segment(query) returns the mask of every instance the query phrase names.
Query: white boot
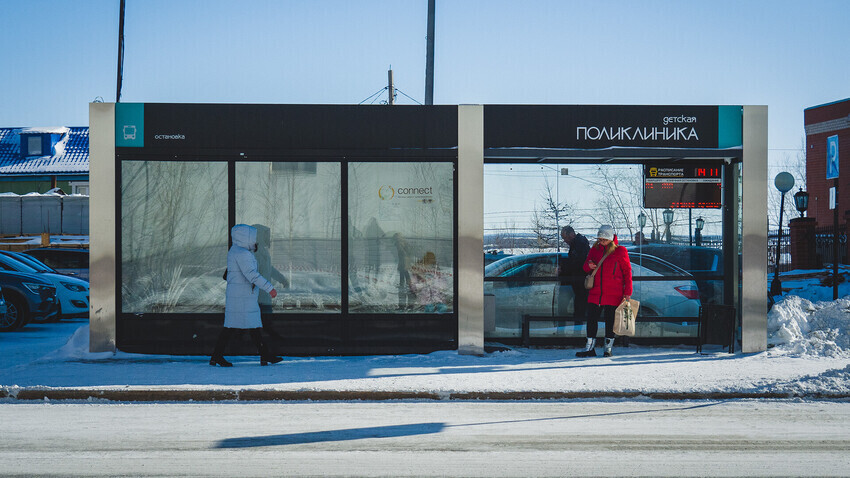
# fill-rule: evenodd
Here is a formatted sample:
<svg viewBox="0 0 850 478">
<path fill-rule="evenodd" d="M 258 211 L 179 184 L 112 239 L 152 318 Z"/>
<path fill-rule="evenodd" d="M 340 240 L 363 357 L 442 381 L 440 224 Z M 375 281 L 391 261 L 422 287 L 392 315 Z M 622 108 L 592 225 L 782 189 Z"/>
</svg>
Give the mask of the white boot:
<svg viewBox="0 0 850 478">
<path fill-rule="evenodd" d="M 595 357 L 596 355 L 594 348 L 595 348 L 595 338 L 587 338 L 586 346 L 584 350 L 576 353 L 576 357 Z"/>
<path fill-rule="evenodd" d="M 612 350 L 614 342 L 614 338 L 605 338 L 604 351 L 603 357 L 611 357 L 612 355 Z"/>
</svg>

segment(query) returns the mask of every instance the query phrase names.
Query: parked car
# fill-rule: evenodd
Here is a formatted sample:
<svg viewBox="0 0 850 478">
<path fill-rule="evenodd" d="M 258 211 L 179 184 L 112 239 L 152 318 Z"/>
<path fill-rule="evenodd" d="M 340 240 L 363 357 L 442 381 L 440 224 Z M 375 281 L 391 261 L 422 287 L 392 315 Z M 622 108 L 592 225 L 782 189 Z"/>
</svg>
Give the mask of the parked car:
<svg viewBox="0 0 850 478">
<path fill-rule="evenodd" d="M 7 271 L 0 271 L 0 286 L 7 310 L 0 319 L 0 331 L 10 331 L 18 329 L 29 323 L 31 319 L 42 322 L 50 320 L 58 313 L 58 302 L 56 298 L 56 288 L 47 280 L 34 273 L 26 273 Z"/>
<path fill-rule="evenodd" d="M 58 247 L 49 247 L 47 248 L 41 248 L 31 249 L 23 252 L 36 258 L 40 261 L 54 269 L 59 273 L 72 275 L 85 280 L 89 280 L 89 251 L 86 249 L 62 248 Z"/>
<path fill-rule="evenodd" d="M 34 272 L 51 281 L 56 288 L 60 309 L 57 318 L 87 317 L 89 313 L 89 282 L 73 276 L 61 274 L 29 255 L 17 252 L 5 251 L 0 251 L 0 269 L 22 272 Z"/>
<path fill-rule="evenodd" d="M 638 252 L 658 257 L 673 264 L 694 275 L 724 276 L 722 250 L 707 247 L 671 244 L 651 243 L 640 246 L 631 246 L 627 247 L 630 253 Z M 698 277 L 694 279 L 699 288 L 701 303 L 722 303 L 723 283 L 719 280 L 705 280 Z"/>
<path fill-rule="evenodd" d="M 495 281 L 485 281 L 485 294 L 493 294 L 496 298 L 496 328 L 515 329 L 519 326 L 522 315 L 526 314 L 539 316 L 572 317 L 574 308 L 574 295 L 571 286 L 561 286 L 559 282 L 551 279 L 557 275 L 558 256 L 566 257 L 568 253 L 548 252 L 512 256 L 493 263 L 485 268 L 485 277 L 502 278 Z M 695 281 L 686 279 L 635 281 L 633 297 L 641 302 L 638 317 L 683 318 L 683 322 L 662 324 L 668 329 L 677 328 L 675 335 L 692 335 L 696 331 L 694 319 L 688 322 L 687 318 L 697 319 L 700 306 L 699 292 Z M 633 277 L 657 277 L 690 276 L 687 272 L 670 263 L 646 254 L 630 253 Z"/>
<path fill-rule="evenodd" d="M 484 264 L 485 266 L 502 259 L 506 257 L 510 257 L 512 255 L 499 250 L 493 250 L 484 252 Z"/>
</svg>

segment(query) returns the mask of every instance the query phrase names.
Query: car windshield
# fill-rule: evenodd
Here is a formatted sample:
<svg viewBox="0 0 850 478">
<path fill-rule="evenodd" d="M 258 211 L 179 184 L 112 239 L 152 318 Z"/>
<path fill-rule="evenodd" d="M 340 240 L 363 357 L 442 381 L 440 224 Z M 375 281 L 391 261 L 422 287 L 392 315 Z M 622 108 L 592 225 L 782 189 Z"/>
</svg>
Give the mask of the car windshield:
<svg viewBox="0 0 850 478">
<path fill-rule="evenodd" d="M 50 267 L 33 257 L 22 253 L 13 253 L 9 253 L 11 257 L 34 268 L 39 272 L 50 272 L 55 273 L 56 271 Z"/>
<path fill-rule="evenodd" d="M 485 277 L 542 277 L 555 275 L 554 265 L 558 254 L 567 255 L 563 253 L 535 253 L 530 254 L 511 256 L 492 263 L 485 267 Z M 690 276 L 690 273 L 675 265 L 651 255 L 636 253 L 632 251 L 630 255 L 630 261 L 638 267 L 633 267 L 633 276 L 651 276 L 655 275 L 668 276 Z"/>
<path fill-rule="evenodd" d="M 485 267 L 485 277 L 509 277 L 524 276 L 528 277 L 542 275 L 534 272 L 543 272 L 542 267 L 534 267 L 535 264 L 543 266 L 553 265 L 555 258 L 554 254 L 530 254 L 524 255 L 511 256 L 492 263 Z M 553 275 L 549 273 L 545 275 Z"/>
<path fill-rule="evenodd" d="M 0 266 L 3 270 L 21 272 L 32 273 L 36 273 L 38 272 L 35 268 L 31 266 L 6 255 L 0 255 Z"/>
<path fill-rule="evenodd" d="M 642 253 L 655 256 L 691 272 L 701 273 L 722 274 L 722 263 L 721 259 L 722 251 L 704 247 L 657 244 L 651 244 L 640 247 Z M 629 248 L 631 252 L 637 251 L 639 247 L 631 246 Z"/>
<path fill-rule="evenodd" d="M 637 254 L 630 252 L 631 263 L 638 264 L 663 276 L 691 276 L 688 272 L 668 262 L 653 256 L 645 254 Z"/>
</svg>

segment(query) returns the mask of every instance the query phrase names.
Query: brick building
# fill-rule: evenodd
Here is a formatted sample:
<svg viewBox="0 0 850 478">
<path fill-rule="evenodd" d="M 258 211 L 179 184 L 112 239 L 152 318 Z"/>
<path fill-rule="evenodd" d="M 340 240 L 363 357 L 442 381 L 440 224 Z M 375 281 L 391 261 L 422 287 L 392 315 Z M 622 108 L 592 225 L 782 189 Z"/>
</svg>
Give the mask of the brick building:
<svg viewBox="0 0 850 478">
<path fill-rule="evenodd" d="M 846 239 L 847 224 L 850 220 L 850 98 L 808 108 L 804 112 L 804 120 L 806 136 L 806 189 L 809 194 L 808 221 L 795 220 L 796 224 L 792 224 L 792 243 L 797 242 L 800 249 L 805 244 L 805 249 L 811 249 L 814 244 L 814 228 L 832 227 L 834 220 L 834 211 L 829 208 L 830 202 L 829 196 L 831 187 L 838 185 L 837 211 L 839 229 Z M 838 179 L 827 179 L 828 144 L 835 141 L 836 136 L 838 145 L 836 152 L 841 163 Z M 803 257 L 811 255 L 802 251 L 793 260 L 799 267 L 816 266 L 815 258 Z M 850 241 L 846 241 L 841 247 L 839 260 L 847 264 L 850 254 Z M 804 225 L 805 233 L 801 230 L 795 242 L 795 229 L 799 229 Z M 817 254 L 823 255 L 823 251 L 819 250 Z"/>
</svg>

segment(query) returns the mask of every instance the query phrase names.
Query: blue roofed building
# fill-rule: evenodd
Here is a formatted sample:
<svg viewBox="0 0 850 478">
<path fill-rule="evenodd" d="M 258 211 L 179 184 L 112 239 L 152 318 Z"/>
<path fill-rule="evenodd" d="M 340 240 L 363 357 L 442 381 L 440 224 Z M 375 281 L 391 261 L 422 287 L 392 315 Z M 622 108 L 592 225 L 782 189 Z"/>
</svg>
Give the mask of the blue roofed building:
<svg viewBox="0 0 850 478">
<path fill-rule="evenodd" d="M 17 194 L 44 193 L 57 187 L 68 194 L 89 194 L 89 127 L 30 127 L 28 128 L 0 128 L 0 193 L 12 192 Z"/>
</svg>

